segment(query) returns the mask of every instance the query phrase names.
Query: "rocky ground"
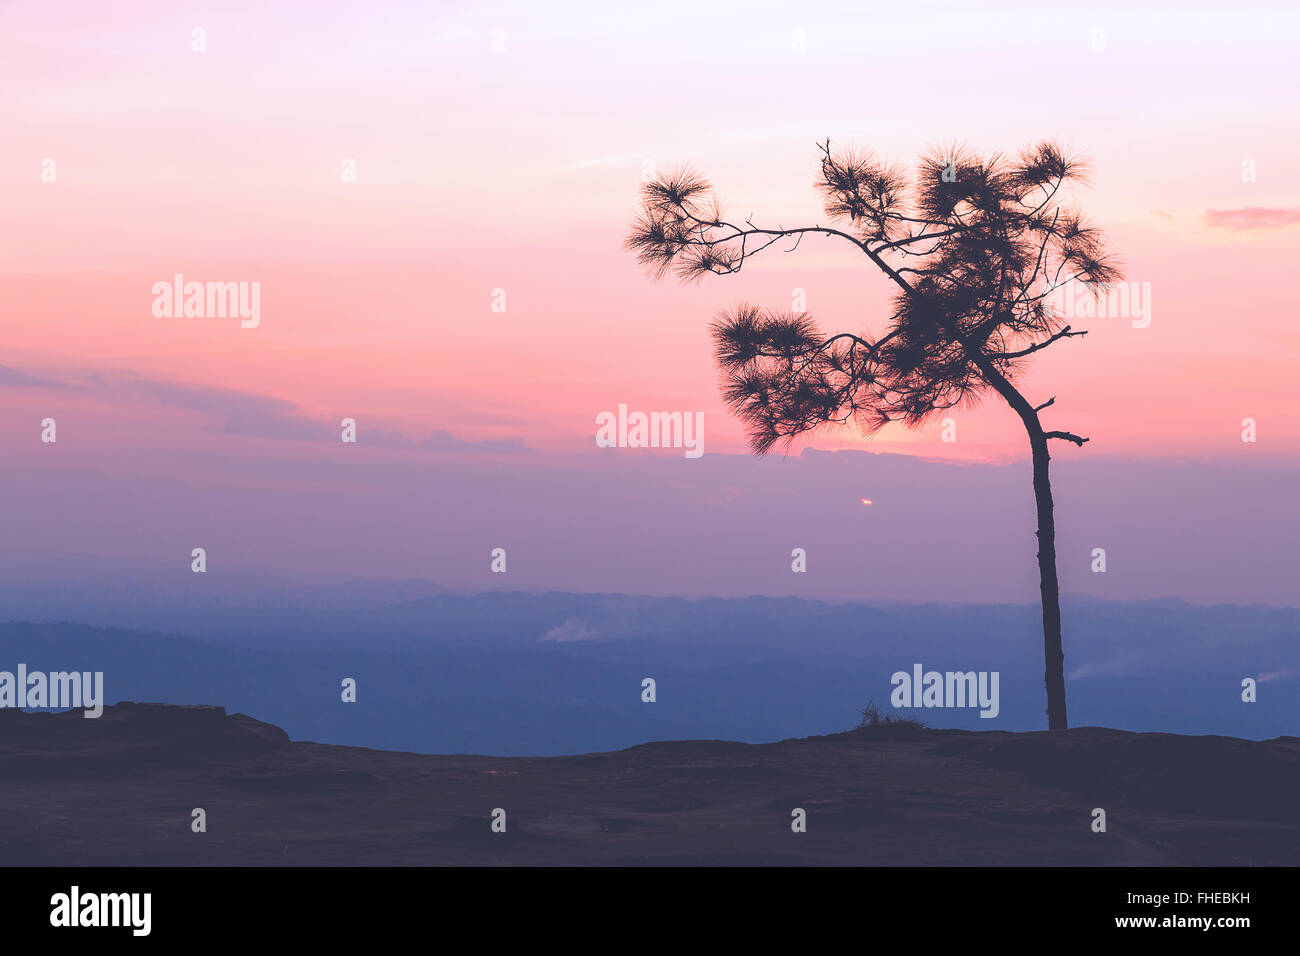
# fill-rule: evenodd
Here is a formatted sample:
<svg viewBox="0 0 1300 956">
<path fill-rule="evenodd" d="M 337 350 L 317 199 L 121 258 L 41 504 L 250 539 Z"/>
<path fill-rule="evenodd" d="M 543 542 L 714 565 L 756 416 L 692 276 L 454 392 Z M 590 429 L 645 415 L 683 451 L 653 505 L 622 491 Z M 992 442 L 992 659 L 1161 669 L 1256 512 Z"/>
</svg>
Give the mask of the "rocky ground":
<svg viewBox="0 0 1300 956">
<path fill-rule="evenodd" d="M 122 703 L 89 721 L 79 711 L 58 714 L 0 711 L 0 865 L 1300 865 L 1300 737 L 1263 742 L 1078 728 L 1059 734 L 943 731 L 888 726 L 760 745 L 718 741 L 653 742 L 618 752 L 547 758 L 422 755 L 290 741 L 280 729 L 222 709 Z M 791 832 L 792 810 L 806 811 L 806 833 Z M 206 833 L 190 829 L 195 807 L 206 811 Z M 1093 808 L 1106 811 L 1106 833 L 1093 832 Z M 505 833 L 492 832 L 494 809 L 505 810 Z"/>
</svg>

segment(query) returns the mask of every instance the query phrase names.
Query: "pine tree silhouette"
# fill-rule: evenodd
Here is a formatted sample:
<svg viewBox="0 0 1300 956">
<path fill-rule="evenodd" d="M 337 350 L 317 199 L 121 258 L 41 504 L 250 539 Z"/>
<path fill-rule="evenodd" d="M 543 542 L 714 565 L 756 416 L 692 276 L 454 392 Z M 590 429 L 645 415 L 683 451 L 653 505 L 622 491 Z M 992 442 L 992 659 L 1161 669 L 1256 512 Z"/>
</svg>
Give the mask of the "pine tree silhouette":
<svg viewBox="0 0 1300 956">
<path fill-rule="evenodd" d="M 977 402 L 990 390 L 995 391 L 1020 418 L 1030 442 L 1035 496 L 1049 728 L 1068 727 L 1048 443 L 1060 439 L 1082 446 L 1088 439 L 1066 431 L 1045 429 L 1039 416 L 1056 398 L 1034 405 L 1015 385 L 1029 357 L 1061 340 L 1086 334 L 1062 322 L 1048 300 L 1062 286 L 1083 281 L 1099 293 L 1121 277 L 1100 233 L 1064 204 L 1063 187 L 1087 180 L 1086 166 L 1049 141 L 1025 150 L 1015 160 L 996 155 L 982 160 L 964 146 L 926 154 L 913 177 L 867 153 L 833 148 L 823 143 L 818 187 L 834 227 L 766 228 L 725 219 L 709 183 L 687 167 L 644 184 L 641 210 L 626 242 L 656 281 L 671 273 L 686 281 L 738 272 L 749 258 L 779 242 L 817 233 L 849 242 L 898 288 L 881 337 L 853 331 L 824 334 L 808 313 L 775 312 L 744 303 L 720 315 L 712 325 L 716 357 L 724 376 L 723 399 L 746 425 L 753 450 L 760 455 L 819 427 L 852 422 L 869 435 L 894 420 L 916 429 L 944 410 Z"/>
</svg>

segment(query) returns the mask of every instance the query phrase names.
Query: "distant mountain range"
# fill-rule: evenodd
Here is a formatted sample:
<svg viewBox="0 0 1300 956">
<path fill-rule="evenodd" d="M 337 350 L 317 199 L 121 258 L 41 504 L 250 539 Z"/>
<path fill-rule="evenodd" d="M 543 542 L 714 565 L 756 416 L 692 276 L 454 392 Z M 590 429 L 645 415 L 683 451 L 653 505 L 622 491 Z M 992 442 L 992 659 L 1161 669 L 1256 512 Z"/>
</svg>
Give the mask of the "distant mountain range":
<svg viewBox="0 0 1300 956">
<path fill-rule="evenodd" d="M 611 750 L 655 740 L 714 738 L 759 742 L 849 730 L 868 701 L 936 727 L 1028 731 L 1045 726 L 1039 612 L 1036 606 L 855 605 L 766 598 L 691 600 L 613 595 L 499 593 L 440 595 L 370 609 L 284 610 L 267 609 L 99 608 L 90 623 L 9 623 L 0 625 L 0 669 L 103 671 L 107 703 L 127 700 L 220 705 L 281 726 L 296 740 L 433 753 L 548 755 Z M 1266 739 L 1300 730 L 1300 610 L 1262 607 L 1195 607 L 1178 601 L 1122 602 L 1068 601 L 1064 620 L 1071 725 Z M 974 709 L 891 709 L 891 675 L 917 665 L 940 671 L 998 671 L 1001 699 L 997 718 L 982 720 Z M 1245 677 L 1257 681 L 1257 703 L 1240 700 Z M 356 680 L 356 703 L 341 701 L 343 679 Z M 646 677 L 655 680 L 655 702 L 641 700 Z"/>
</svg>

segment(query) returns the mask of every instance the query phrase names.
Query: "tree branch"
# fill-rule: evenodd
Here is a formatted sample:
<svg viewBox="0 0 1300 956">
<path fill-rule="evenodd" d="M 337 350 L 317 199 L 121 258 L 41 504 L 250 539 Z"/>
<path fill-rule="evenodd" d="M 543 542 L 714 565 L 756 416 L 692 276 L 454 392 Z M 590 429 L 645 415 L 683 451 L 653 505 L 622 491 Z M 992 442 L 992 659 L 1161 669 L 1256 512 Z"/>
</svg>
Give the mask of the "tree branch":
<svg viewBox="0 0 1300 956">
<path fill-rule="evenodd" d="M 1062 338 L 1087 335 L 1087 330 L 1073 331 L 1067 326 L 1043 341 L 1016 352 L 994 354 L 992 357 L 999 359 L 1011 359 L 1024 357 L 1046 348 L 1054 342 Z"/>
<path fill-rule="evenodd" d="M 1080 447 L 1090 439 L 1085 437 L 1081 437 L 1065 431 L 1051 431 L 1044 434 L 1045 439 L 1061 439 L 1073 442 Z"/>
</svg>

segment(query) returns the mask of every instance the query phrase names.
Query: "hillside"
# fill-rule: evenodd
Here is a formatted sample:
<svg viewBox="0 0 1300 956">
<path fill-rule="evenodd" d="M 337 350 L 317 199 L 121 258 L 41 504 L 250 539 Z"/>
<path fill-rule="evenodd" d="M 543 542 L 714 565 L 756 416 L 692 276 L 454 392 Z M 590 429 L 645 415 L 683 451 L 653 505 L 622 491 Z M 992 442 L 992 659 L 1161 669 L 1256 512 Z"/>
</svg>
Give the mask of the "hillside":
<svg viewBox="0 0 1300 956">
<path fill-rule="evenodd" d="M 92 721 L 75 712 L 59 714 L 0 711 L 0 865 L 546 865 L 550 864 L 1019 865 L 1295 865 L 1300 863 L 1300 738 L 1285 737 L 1263 742 L 1080 728 L 1057 734 L 880 728 L 755 745 L 705 740 L 649 743 L 616 752 L 547 758 L 420 755 L 291 741 L 281 729 L 223 709 L 121 703 Z M 199 806 L 207 813 L 207 833 L 191 833 L 191 810 Z M 1090 824 L 1096 806 L 1108 811 L 1107 833 L 1093 833 Z M 791 833 L 792 809 L 807 810 L 807 833 Z M 494 807 L 507 812 L 506 833 L 489 829 Z"/>
</svg>

